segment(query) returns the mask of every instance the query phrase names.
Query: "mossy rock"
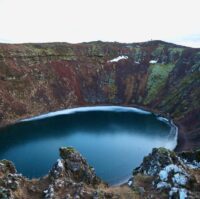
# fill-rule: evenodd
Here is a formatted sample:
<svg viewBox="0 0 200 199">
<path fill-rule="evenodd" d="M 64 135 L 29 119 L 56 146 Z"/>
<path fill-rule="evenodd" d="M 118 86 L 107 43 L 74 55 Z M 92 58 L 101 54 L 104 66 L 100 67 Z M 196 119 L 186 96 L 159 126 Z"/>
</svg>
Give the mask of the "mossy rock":
<svg viewBox="0 0 200 199">
<path fill-rule="evenodd" d="M 66 159 L 69 158 L 70 154 L 74 153 L 77 151 L 72 147 L 62 147 L 59 149 L 60 155 L 60 156 L 62 159 Z"/>
<path fill-rule="evenodd" d="M 165 85 L 167 80 L 170 73 L 173 69 L 176 66 L 173 64 L 151 64 L 149 70 L 149 74 L 147 84 L 147 96 L 145 99 L 145 104 L 147 104 L 156 98 L 158 93 L 163 89 Z"/>
<path fill-rule="evenodd" d="M 16 173 L 16 169 L 14 165 L 11 161 L 5 160 L 0 160 L 0 164 L 3 166 L 4 174 L 11 173 L 13 174 Z"/>
<path fill-rule="evenodd" d="M 133 170 L 133 174 L 134 176 L 138 174 L 139 173 L 147 175 L 153 176 L 157 175 L 160 170 L 170 164 L 175 164 L 179 165 L 180 164 L 179 159 L 175 152 L 169 150 L 164 148 L 153 148 L 152 153 L 151 152 L 148 156 L 144 157 L 142 164 L 137 168 Z"/>
<path fill-rule="evenodd" d="M 184 50 L 184 48 L 180 48 L 174 47 L 176 48 L 170 48 L 168 49 L 169 53 L 169 58 L 171 62 L 174 62 L 178 60 L 181 56 Z"/>
<path fill-rule="evenodd" d="M 164 52 L 164 45 L 162 45 L 158 46 L 152 53 L 152 56 L 157 57 L 161 56 Z"/>
<path fill-rule="evenodd" d="M 173 159 L 177 158 L 177 156 L 175 152 L 167 149 L 163 147 L 159 147 L 161 148 L 154 148 L 152 152 L 152 154 L 158 154 L 166 156 L 169 156 Z"/>
</svg>

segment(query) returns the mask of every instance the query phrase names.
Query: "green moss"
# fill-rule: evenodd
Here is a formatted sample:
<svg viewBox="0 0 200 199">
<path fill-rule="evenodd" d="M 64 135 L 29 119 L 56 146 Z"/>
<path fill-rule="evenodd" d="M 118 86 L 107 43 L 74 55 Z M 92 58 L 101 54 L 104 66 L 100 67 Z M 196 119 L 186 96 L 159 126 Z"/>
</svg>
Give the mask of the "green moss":
<svg viewBox="0 0 200 199">
<path fill-rule="evenodd" d="M 195 86 L 194 83 L 197 85 L 199 84 L 199 74 L 197 73 L 193 73 L 190 75 L 186 76 L 178 83 L 176 87 L 171 94 L 166 99 L 166 103 L 169 104 L 177 104 L 176 109 L 173 114 L 174 117 L 179 117 L 184 114 L 182 113 L 184 112 L 189 112 L 195 109 L 198 109 L 199 107 L 199 98 L 200 88 Z M 191 94 L 190 97 L 191 98 L 185 97 L 188 96 L 188 93 L 189 89 Z M 192 105 L 191 103 L 192 100 Z M 180 102 L 181 100 L 181 104 Z"/>
<path fill-rule="evenodd" d="M 152 52 L 152 56 L 159 57 L 164 51 L 164 47 L 165 46 L 161 45 Z"/>
<path fill-rule="evenodd" d="M 158 147 L 158 152 L 164 154 L 169 152 L 169 150 L 165 149 L 167 148 L 161 147 L 159 149 Z"/>
<path fill-rule="evenodd" d="M 94 42 L 91 46 L 91 48 L 89 50 L 89 54 L 93 56 L 97 56 L 102 57 L 104 56 L 103 48 L 99 45 L 98 45 L 95 43 Z"/>
<path fill-rule="evenodd" d="M 71 147 L 67 147 L 66 150 L 68 150 L 70 152 L 75 152 L 76 151 L 75 148 Z"/>
<path fill-rule="evenodd" d="M 111 100 L 111 101 L 115 99 L 115 96 L 117 92 L 117 88 L 115 84 L 111 84 L 110 86 L 109 84 L 109 100 Z"/>
<path fill-rule="evenodd" d="M 148 93 L 146 98 L 144 102 L 146 104 L 150 102 L 154 99 L 156 98 L 156 96 L 161 90 L 164 86 L 168 78 L 169 74 L 173 69 L 175 65 L 173 64 L 151 64 L 149 70 L 149 75 L 147 85 L 147 93 Z"/>
<path fill-rule="evenodd" d="M 200 60 L 199 63 L 194 64 L 192 67 L 192 72 L 197 71 L 198 73 L 198 69 L 200 72 Z"/>
<path fill-rule="evenodd" d="M 115 83 L 115 73 L 111 73 L 110 78 L 109 76 L 108 82 L 109 94 L 108 92 L 109 96 L 108 97 L 110 101 L 114 100 L 117 92 L 117 87 Z"/>
<path fill-rule="evenodd" d="M 56 48 L 56 46 L 45 46 L 41 47 L 40 45 L 34 44 L 26 44 L 25 49 L 23 52 L 24 53 L 17 53 L 18 56 L 27 57 L 30 59 L 31 58 L 36 57 L 34 56 L 38 57 L 42 56 L 44 60 L 45 55 L 46 56 L 48 56 L 48 60 L 49 59 L 53 58 L 54 59 L 59 57 L 60 60 L 65 60 L 69 61 L 72 60 L 76 60 L 77 58 L 73 48 L 68 47 L 62 48 Z"/>
<path fill-rule="evenodd" d="M 112 101 L 116 99 L 117 87 L 115 80 L 115 75 L 116 75 L 114 71 L 110 73 L 106 73 L 104 77 L 104 81 L 102 83 L 104 84 L 107 91 L 107 94 L 109 101 L 114 102 Z"/>
<path fill-rule="evenodd" d="M 175 117 L 179 117 L 183 115 L 183 113 L 189 112 L 199 107 L 199 100 L 200 92 L 198 88 L 198 85 L 200 82 L 198 73 L 190 73 L 192 74 L 186 76 L 179 82 L 173 88 L 170 93 L 170 94 L 167 95 L 165 99 L 160 106 L 165 106 L 165 110 L 169 110 L 173 108 L 174 105 L 176 105 L 176 109 L 173 112 L 173 116 Z M 192 101 L 192 105 L 191 103 Z"/>
<path fill-rule="evenodd" d="M 179 53 L 177 54 L 181 55 L 184 49 L 185 48 L 169 48 L 170 53 Z"/>
<path fill-rule="evenodd" d="M 171 151 L 163 147 L 161 147 L 157 149 L 157 152 L 161 154 L 166 154 L 164 155 L 170 154 L 171 157 L 176 157 L 176 153 L 173 151 Z"/>
<path fill-rule="evenodd" d="M 26 50 L 25 53 L 26 51 L 29 55 L 31 52 L 31 55 L 39 56 L 40 55 L 50 55 L 55 54 L 55 50 L 54 52 L 53 48 L 47 47 L 49 48 L 40 48 L 31 44 L 27 44 L 26 46 Z"/>
<path fill-rule="evenodd" d="M 1 160 L 0 163 L 0 164 L 4 165 L 4 167 L 2 171 L 5 173 L 3 174 L 12 173 L 16 173 L 16 171 L 15 167 L 12 162 L 4 159 L 5 160 Z"/>
<path fill-rule="evenodd" d="M 135 48 L 134 57 L 135 61 L 136 61 L 140 62 L 142 57 L 142 49 L 138 47 Z"/>
<path fill-rule="evenodd" d="M 195 64 L 192 66 L 192 72 L 200 72 L 200 52 L 196 53 L 196 55 L 194 56 L 194 60 Z"/>
<path fill-rule="evenodd" d="M 173 62 L 179 59 L 182 54 L 184 50 L 184 48 L 170 48 L 168 49 L 169 53 L 169 56 L 170 62 Z"/>
<path fill-rule="evenodd" d="M 143 99 L 143 97 L 139 95 L 138 99 L 138 103 L 141 103 Z"/>
<path fill-rule="evenodd" d="M 72 147 L 63 147 L 59 149 L 60 153 L 60 157 L 63 159 L 67 159 L 69 156 L 71 154 L 77 151 Z"/>
</svg>

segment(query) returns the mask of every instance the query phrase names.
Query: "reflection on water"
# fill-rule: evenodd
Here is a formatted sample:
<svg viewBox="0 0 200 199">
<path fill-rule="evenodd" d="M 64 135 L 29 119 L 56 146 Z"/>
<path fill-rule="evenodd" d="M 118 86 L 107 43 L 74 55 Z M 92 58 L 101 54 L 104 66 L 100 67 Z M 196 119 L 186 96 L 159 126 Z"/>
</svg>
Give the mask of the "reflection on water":
<svg viewBox="0 0 200 199">
<path fill-rule="evenodd" d="M 38 120 L 22 122 L 17 124 L 0 130 L 0 159 L 8 159 L 13 161 L 17 167 L 18 171 L 29 177 L 38 177 L 46 174 L 58 157 L 58 149 L 62 146 L 73 146 L 85 156 L 90 165 L 94 166 L 98 175 L 111 184 L 120 182 L 129 177 L 133 168 L 140 164 L 144 156 L 148 154 L 153 147 L 166 146 L 172 146 L 174 142 L 174 137 L 169 136 L 170 127 L 165 123 L 156 119 L 155 115 L 149 114 L 143 114 L 134 112 L 116 111 L 110 111 L 106 109 L 105 111 L 90 110 L 90 111 L 75 112 L 70 114 L 57 116 Z"/>
</svg>

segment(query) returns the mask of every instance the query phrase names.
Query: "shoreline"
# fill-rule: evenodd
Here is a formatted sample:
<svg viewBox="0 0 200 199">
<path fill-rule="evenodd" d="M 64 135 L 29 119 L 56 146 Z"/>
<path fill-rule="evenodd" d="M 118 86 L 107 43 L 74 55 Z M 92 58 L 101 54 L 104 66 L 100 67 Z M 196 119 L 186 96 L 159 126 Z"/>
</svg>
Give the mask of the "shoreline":
<svg viewBox="0 0 200 199">
<path fill-rule="evenodd" d="M 140 106 L 135 104 L 126 105 L 128 104 L 121 104 L 123 105 L 115 104 L 110 105 L 108 104 L 92 104 L 94 105 L 85 104 L 85 106 L 81 105 L 76 105 L 71 107 L 67 107 L 64 109 L 58 109 L 55 111 L 51 111 L 44 113 L 34 114 L 30 114 L 22 117 L 15 120 L 10 120 L 0 123 L 0 129 L 3 128 L 5 128 L 9 126 L 14 125 L 21 122 L 24 122 L 32 120 L 32 118 L 41 119 L 42 119 L 42 117 L 46 115 L 50 115 L 51 116 L 47 116 L 50 117 L 52 116 L 49 114 L 63 112 L 68 111 L 72 109 L 83 109 L 87 108 L 91 109 L 94 107 L 101 107 L 106 106 L 117 107 L 130 108 L 134 110 L 140 110 L 140 111 L 148 113 L 153 114 L 157 117 L 161 117 L 166 119 L 169 121 L 173 121 L 173 125 L 174 125 L 178 128 L 177 143 L 175 149 L 174 147 L 174 151 L 178 152 L 187 151 L 195 149 L 194 144 L 186 138 L 186 131 L 185 127 L 178 121 L 170 116 L 168 113 L 161 113 L 161 111 L 144 106 Z M 189 135 L 190 133 L 191 132 L 187 132 Z M 52 115 L 55 116 L 57 115 Z"/>
<path fill-rule="evenodd" d="M 169 137 L 172 133 L 175 138 L 175 142 L 176 142 L 171 149 L 165 146 L 165 148 L 167 148 L 176 152 L 179 152 L 184 151 L 185 147 L 187 144 L 185 143 L 186 139 L 185 139 L 183 131 L 183 127 L 179 126 L 173 119 L 168 116 L 162 115 L 164 114 L 157 113 L 148 109 L 146 109 L 134 106 L 111 106 L 107 105 L 108 109 L 106 110 L 107 106 L 89 106 L 70 108 L 61 110 L 38 115 L 33 117 L 28 117 L 24 119 L 18 120 L 10 124 L 8 124 L 2 127 L 2 125 L 0 128 L 4 128 L 7 126 L 14 125 L 18 123 L 23 122 L 38 120 L 50 117 L 58 116 L 59 115 L 72 114 L 77 112 L 94 110 L 105 111 L 118 111 L 118 109 L 121 109 L 121 111 L 129 111 L 141 114 L 153 114 L 156 118 L 157 119 L 167 124 L 171 128 L 169 133 Z M 131 176 L 127 178 L 118 183 L 110 184 L 109 183 L 109 187 L 113 187 L 128 186 L 128 182 L 131 177 Z M 35 178 L 38 179 L 40 178 Z"/>
</svg>

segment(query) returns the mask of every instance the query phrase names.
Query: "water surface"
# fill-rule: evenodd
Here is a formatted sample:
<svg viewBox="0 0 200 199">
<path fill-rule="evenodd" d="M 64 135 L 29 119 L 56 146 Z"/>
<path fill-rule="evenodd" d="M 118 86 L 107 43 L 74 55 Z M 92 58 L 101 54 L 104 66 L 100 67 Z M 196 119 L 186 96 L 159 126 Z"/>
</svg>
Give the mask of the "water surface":
<svg viewBox="0 0 200 199">
<path fill-rule="evenodd" d="M 111 184 L 115 184 L 125 181 L 131 174 L 132 170 L 140 164 L 144 156 L 151 152 L 152 148 L 161 146 L 173 149 L 176 143 L 176 136 L 169 125 L 165 122 L 161 121 L 152 114 L 142 110 L 120 107 L 102 107 L 82 108 L 67 110 L 33 118 L 2 129 L 0 129 L 0 159 L 7 159 L 11 160 L 15 163 L 17 170 L 27 177 L 40 177 L 47 174 L 53 163 L 59 158 L 58 149 L 63 146 L 73 146 L 82 154 L 95 169 L 97 174 L 104 180 Z"/>
</svg>

